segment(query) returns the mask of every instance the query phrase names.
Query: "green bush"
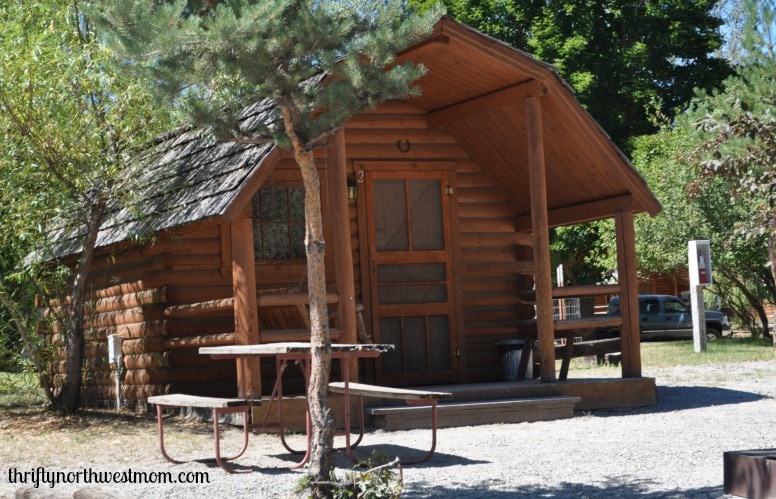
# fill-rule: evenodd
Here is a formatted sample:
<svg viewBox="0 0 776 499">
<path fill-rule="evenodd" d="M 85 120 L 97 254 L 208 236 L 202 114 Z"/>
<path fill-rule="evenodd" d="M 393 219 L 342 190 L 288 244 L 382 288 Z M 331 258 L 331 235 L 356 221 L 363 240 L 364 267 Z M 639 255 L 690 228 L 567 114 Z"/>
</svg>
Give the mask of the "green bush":
<svg viewBox="0 0 776 499">
<path fill-rule="evenodd" d="M 403 489 L 403 482 L 399 459 L 389 461 L 387 455 L 375 451 L 368 460 L 358 463 L 353 470 L 347 471 L 343 477 L 338 477 L 334 474 L 331 481 L 324 484 L 330 488 L 331 496 L 335 499 L 395 499 L 399 498 Z M 301 479 L 296 491 L 298 495 L 311 498 L 310 491 L 313 485 L 309 476 Z M 357 468 L 369 468 L 365 471 L 361 471 Z M 394 469 L 394 468 L 398 468 L 398 476 Z"/>
</svg>

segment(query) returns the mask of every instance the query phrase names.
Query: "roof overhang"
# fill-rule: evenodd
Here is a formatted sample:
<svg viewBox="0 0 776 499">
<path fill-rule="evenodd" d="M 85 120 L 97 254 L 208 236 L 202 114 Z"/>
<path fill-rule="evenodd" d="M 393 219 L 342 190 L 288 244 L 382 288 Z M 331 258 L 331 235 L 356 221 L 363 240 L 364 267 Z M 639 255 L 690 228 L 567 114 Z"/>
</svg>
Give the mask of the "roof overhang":
<svg viewBox="0 0 776 499">
<path fill-rule="evenodd" d="M 526 97 L 540 97 L 543 127 L 547 185 L 547 201 L 551 225 L 563 225 L 610 217 L 619 211 L 646 212 L 655 216 L 662 207 L 643 179 L 597 123 L 575 98 L 573 91 L 551 66 L 445 16 L 428 37 L 399 54 L 397 62 L 410 61 L 424 65 L 428 71 L 418 82 L 423 94 L 409 101 L 427 111 L 430 125 L 449 130 L 475 161 L 505 190 L 521 216 L 530 216 L 530 199 L 528 191 L 528 150 Z"/>
</svg>

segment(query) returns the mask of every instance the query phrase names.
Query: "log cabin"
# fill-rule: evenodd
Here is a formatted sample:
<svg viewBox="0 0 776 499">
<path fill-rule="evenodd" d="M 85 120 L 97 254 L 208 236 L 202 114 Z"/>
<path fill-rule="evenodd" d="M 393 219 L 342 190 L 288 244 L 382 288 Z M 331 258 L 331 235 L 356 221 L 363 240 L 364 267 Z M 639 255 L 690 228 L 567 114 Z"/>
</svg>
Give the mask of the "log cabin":
<svg viewBox="0 0 776 499">
<path fill-rule="evenodd" d="M 361 367 L 359 376 L 389 386 L 471 384 L 501 381 L 498 342 L 525 336 L 537 340 L 538 389 L 557 387 L 555 339 L 587 334 L 599 325 L 620 325 L 621 380 L 639 380 L 637 387 L 606 382 L 606 405 L 654 403 L 654 380 L 642 377 L 638 330 L 636 269 L 633 219 L 635 213 L 657 214 L 662 208 L 638 173 L 576 99 L 573 92 L 551 66 L 445 16 L 428 37 L 400 53 L 397 60 L 424 64 L 428 71 L 418 82 L 422 95 L 387 103 L 353 117 L 315 151 L 321 178 L 326 240 L 327 283 L 333 316 L 332 338 L 339 342 L 372 341 L 397 345 L 395 351 Z M 186 128 L 168 133 L 136 159 L 143 176 L 139 208 L 114 210 L 102 224 L 94 264 L 89 276 L 93 309 L 87 339 L 83 400 L 86 406 L 112 405 L 115 397 L 113 378 L 107 363 L 107 335 L 122 336 L 126 370 L 122 380 L 123 397 L 129 406 L 143 407 L 148 396 L 177 392 L 223 396 L 235 395 L 237 374 L 233 361 L 215 361 L 197 353 L 200 346 L 303 340 L 309 335 L 304 318 L 306 300 L 302 181 L 291 154 L 272 144 L 254 145 L 217 141 L 201 130 Z M 609 218 L 615 219 L 619 282 L 603 286 L 553 287 L 548 238 L 550 228 Z M 602 322 L 598 316 L 566 319 L 553 316 L 553 300 L 615 293 L 621 296 L 621 317 Z M 252 392 L 268 395 L 275 377 L 273 366 L 263 364 L 247 374 Z M 78 253 L 77 240 L 63 238 L 58 252 L 65 260 Z"/>
</svg>

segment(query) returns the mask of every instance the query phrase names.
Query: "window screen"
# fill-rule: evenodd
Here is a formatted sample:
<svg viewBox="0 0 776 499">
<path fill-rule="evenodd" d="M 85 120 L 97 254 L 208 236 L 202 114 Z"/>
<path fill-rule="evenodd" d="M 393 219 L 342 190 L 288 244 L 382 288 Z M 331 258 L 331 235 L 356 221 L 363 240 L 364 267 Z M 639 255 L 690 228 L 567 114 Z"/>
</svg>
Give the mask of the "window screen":
<svg viewBox="0 0 776 499">
<path fill-rule="evenodd" d="M 253 220 L 255 253 L 256 259 L 294 259 L 305 258 L 304 238 L 305 234 L 304 211 L 304 189 L 300 187 L 270 187 L 260 189 L 253 199 Z"/>
</svg>

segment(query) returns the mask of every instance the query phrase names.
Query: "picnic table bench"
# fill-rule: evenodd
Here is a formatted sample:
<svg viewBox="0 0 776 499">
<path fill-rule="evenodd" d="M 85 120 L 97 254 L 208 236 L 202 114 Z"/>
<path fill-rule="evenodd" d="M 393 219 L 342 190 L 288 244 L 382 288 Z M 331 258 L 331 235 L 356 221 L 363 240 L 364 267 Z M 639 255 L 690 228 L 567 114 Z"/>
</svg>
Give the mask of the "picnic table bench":
<svg viewBox="0 0 776 499">
<path fill-rule="evenodd" d="M 260 400 L 238 399 L 210 397 L 181 394 L 169 394 L 148 397 L 148 403 L 156 404 L 159 444 L 161 453 L 166 460 L 179 465 L 184 462 L 172 459 L 165 450 L 163 427 L 163 410 L 169 408 L 176 408 L 191 407 L 212 409 L 214 430 L 215 460 L 227 473 L 235 473 L 234 469 L 225 462 L 239 458 L 247 450 L 249 429 L 248 412 L 252 406 L 261 404 Z M 243 413 L 243 445 L 241 450 L 235 455 L 228 457 L 221 457 L 220 442 L 219 415 L 232 413 Z"/>
<path fill-rule="evenodd" d="M 364 397 L 385 398 L 403 400 L 409 405 L 429 406 L 431 410 L 431 419 L 432 441 L 430 450 L 420 459 L 412 460 L 401 460 L 402 464 L 414 464 L 427 461 L 433 456 L 436 447 L 437 421 L 437 404 L 439 399 L 452 397 L 452 393 L 390 387 L 352 382 L 348 383 L 340 382 L 329 382 L 329 392 L 343 394 L 347 397 L 352 395 L 359 396 L 359 436 L 355 443 L 351 445 L 350 440 L 350 414 L 346 411 L 345 420 L 346 449 L 350 457 L 354 462 L 358 462 L 351 449 L 359 444 L 364 434 Z"/>
</svg>

